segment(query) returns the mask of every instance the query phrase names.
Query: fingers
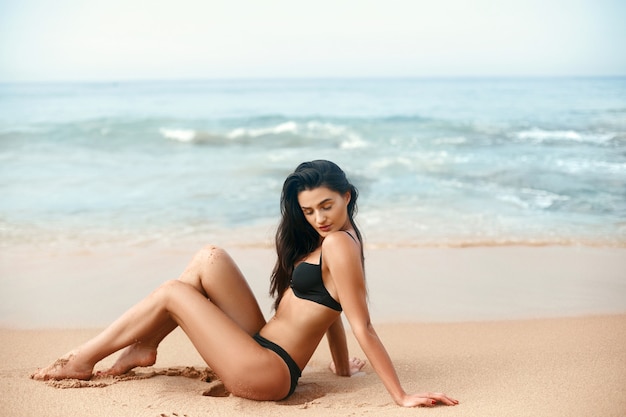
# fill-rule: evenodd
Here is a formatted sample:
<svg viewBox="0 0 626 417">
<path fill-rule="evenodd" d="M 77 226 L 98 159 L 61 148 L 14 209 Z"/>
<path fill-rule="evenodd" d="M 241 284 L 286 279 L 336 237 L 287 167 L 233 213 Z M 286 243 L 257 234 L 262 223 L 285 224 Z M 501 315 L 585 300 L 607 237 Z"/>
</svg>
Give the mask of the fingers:
<svg viewBox="0 0 626 417">
<path fill-rule="evenodd" d="M 433 407 L 439 404 L 450 406 L 454 406 L 458 404 L 458 401 L 442 393 L 422 393 L 411 395 L 406 397 L 402 404 L 403 406 L 408 407 L 414 407 L 418 406 L 427 407 Z"/>
<path fill-rule="evenodd" d="M 436 401 L 451 406 L 458 405 L 459 401 L 446 395 L 442 393 L 438 393 L 431 397 L 431 398 Z"/>
<path fill-rule="evenodd" d="M 365 366 L 367 362 L 358 358 L 354 357 L 352 358 L 351 358 L 349 362 L 350 364 L 350 375 L 353 375 L 361 371 L 364 366 Z"/>
<path fill-rule="evenodd" d="M 354 357 L 349 359 L 348 363 L 350 374 L 348 375 L 353 375 L 361 371 L 363 367 L 367 364 L 367 361 L 361 359 L 356 357 Z M 336 374 L 337 372 L 337 368 L 333 360 L 329 364 L 329 368 L 332 372 Z"/>
<path fill-rule="evenodd" d="M 441 403 L 445 405 L 449 405 L 451 406 L 456 405 L 460 402 L 459 401 L 443 393 L 435 393 L 430 392 L 426 393 L 418 394 L 419 395 L 428 398 L 433 401 L 435 401 L 434 405 L 438 403 Z"/>
<path fill-rule="evenodd" d="M 405 407 L 433 407 L 436 405 L 436 401 L 428 397 L 421 396 L 422 394 L 407 396 L 400 404 Z"/>
<path fill-rule="evenodd" d="M 351 364 L 359 367 L 359 369 L 366 365 L 367 362 L 366 361 L 356 357 L 354 357 L 350 359 L 350 362 Z"/>
</svg>

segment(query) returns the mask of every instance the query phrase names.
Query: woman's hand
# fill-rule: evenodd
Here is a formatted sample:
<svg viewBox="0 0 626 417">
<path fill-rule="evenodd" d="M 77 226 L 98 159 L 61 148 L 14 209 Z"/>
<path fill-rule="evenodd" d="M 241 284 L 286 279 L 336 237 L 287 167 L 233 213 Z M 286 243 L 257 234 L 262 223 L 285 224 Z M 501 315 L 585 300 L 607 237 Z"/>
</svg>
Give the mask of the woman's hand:
<svg viewBox="0 0 626 417">
<path fill-rule="evenodd" d="M 429 392 L 425 393 L 421 393 L 410 395 L 406 394 L 405 396 L 398 401 L 398 404 L 404 407 L 414 407 L 418 406 L 427 407 L 432 407 L 439 403 L 446 405 L 453 406 L 459 404 L 458 400 L 456 400 L 442 393 L 432 393 Z"/>
<path fill-rule="evenodd" d="M 367 362 L 364 360 L 359 359 L 359 358 L 354 357 L 350 359 L 349 360 L 349 376 L 351 376 L 361 371 L 361 369 L 365 366 Z M 334 373 L 336 374 L 336 367 L 334 361 L 331 361 L 329 365 L 330 370 Z"/>
</svg>

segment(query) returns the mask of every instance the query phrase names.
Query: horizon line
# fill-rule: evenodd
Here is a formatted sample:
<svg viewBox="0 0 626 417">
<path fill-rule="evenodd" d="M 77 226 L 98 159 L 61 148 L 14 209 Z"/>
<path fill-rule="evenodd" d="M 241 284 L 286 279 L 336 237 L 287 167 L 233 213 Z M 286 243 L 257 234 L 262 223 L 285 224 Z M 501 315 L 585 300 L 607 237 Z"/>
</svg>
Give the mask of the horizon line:
<svg viewBox="0 0 626 417">
<path fill-rule="evenodd" d="M 564 79 L 599 79 L 626 78 L 626 74 L 616 74 L 612 75 L 411 75 L 399 76 L 395 75 L 383 76 L 253 76 L 242 76 L 192 77 L 175 77 L 135 78 L 131 77 L 125 78 L 96 78 L 74 79 L 48 79 L 0 80 L 0 84 L 54 84 L 109 83 L 174 82 L 247 81 L 303 81 L 326 80 L 331 81 L 336 80 L 341 81 L 352 80 L 357 81 L 398 80 L 517 80 Z"/>
</svg>

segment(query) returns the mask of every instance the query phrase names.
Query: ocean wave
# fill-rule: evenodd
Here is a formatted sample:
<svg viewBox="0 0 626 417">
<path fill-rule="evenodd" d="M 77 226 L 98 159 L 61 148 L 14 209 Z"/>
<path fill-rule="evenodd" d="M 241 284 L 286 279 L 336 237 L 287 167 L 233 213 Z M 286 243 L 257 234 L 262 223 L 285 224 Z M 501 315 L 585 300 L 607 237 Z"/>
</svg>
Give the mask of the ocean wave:
<svg viewBox="0 0 626 417">
<path fill-rule="evenodd" d="M 616 137 L 616 133 L 583 133 L 573 130 L 547 130 L 536 128 L 525 130 L 515 133 L 516 138 L 523 141 L 528 141 L 536 143 L 542 143 L 548 141 L 562 141 L 585 142 L 600 144 L 603 144 L 612 140 Z"/>
<path fill-rule="evenodd" d="M 571 174 L 590 173 L 613 174 L 622 174 L 626 173 L 626 163 L 604 161 L 583 159 L 579 160 L 569 160 L 559 159 L 555 161 L 555 166 Z"/>
<path fill-rule="evenodd" d="M 368 142 L 367 142 L 361 137 L 357 134 L 352 133 L 346 136 L 348 137 L 340 143 L 340 148 L 349 150 L 352 149 L 364 148 L 369 146 Z"/>
<path fill-rule="evenodd" d="M 422 123 L 433 119 L 429 118 L 413 114 L 414 115 L 392 115 L 384 116 L 380 118 L 383 121 L 393 123 Z"/>
<path fill-rule="evenodd" d="M 553 208 L 556 204 L 567 202 L 571 200 L 570 196 L 542 189 L 527 187 L 517 187 L 499 183 L 494 180 L 487 180 L 475 181 L 457 178 L 458 179 L 443 179 L 436 182 L 445 188 L 453 188 L 465 190 L 464 194 L 467 195 L 477 193 L 480 195 L 490 195 L 496 200 L 524 209 L 535 210 L 545 210 Z"/>
<path fill-rule="evenodd" d="M 339 145 L 340 149 L 352 149 L 363 148 L 369 146 L 368 142 L 364 138 L 349 127 L 328 122 L 310 121 L 306 123 L 307 134 L 308 134 L 318 137 L 335 138 L 339 138 L 341 141 Z"/>
<path fill-rule="evenodd" d="M 186 143 L 192 142 L 196 138 L 197 134 L 196 130 L 190 129 L 176 129 L 160 128 L 159 131 L 163 137 L 175 141 Z"/>
<path fill-rule="evenodd" d="M 184 143 L 218 145 L 252 145 L 257 144 L 265 146 L 288 147 L 296 147 L 316 145 L 328 146 L 328 145 L 348 150 L 353 149 L 367 147 L 368 143 L 364 138 L 352 129 L 346 126 L 326 122 L 314 121 L 300 122 L 290 120 L 267 126 L 257 127 L 235 127 L 225 132 L 209 131 L 199 129 L 160 127 L 159 131 L 162 137 L 177 142 Z"/>
<path fill-rule="evenodd" d="M 15 125 L 13 126 L 0 126 L 0 137 L 4 136 L 15 135 L 19 135 L 23 134 L 28 135 L 44 134 L 49 132 L 50 128 L 46 126 L 40 125 Z"/>
<path fill-rule="evenodd" d="M 465 164 L 471 161 L 471 156 L 456 154 L 441 150 L 443 151 L 423 151 L 407 153 L 401 156 L 389 156 L 381 157 L 372 160 L 369 166 L 371 170 L 380 174 L 384 173 L 388 174 L 401 170 L 405 171 L 408 170 L 423 173 L 431 171 L 439 171 L 442 167 L 447 166 Z"/>
<path fill-rule="evenodd" d="M 249 137 L 254 138 L 271 135 L 292 134 L 297 134 L 299 130 L 298 124 L 292 121 L 281 123 L 275 126 L 260 128 L 237 128 L 228 133 L 226 136 L 232 139 L 235 139 L 243 137 Z"/>
<path fill-rule="evenodd" d="M 522 188 L 511 192 L 504 192 L 496 195 L 497 199 L 504 202 L 513 204 L 521 208 L 528 209 L 548 209 L 558 202 L 562 202 L 570 200 L 570 197 L 543 190 L 530 188 Z"/>
</svg>

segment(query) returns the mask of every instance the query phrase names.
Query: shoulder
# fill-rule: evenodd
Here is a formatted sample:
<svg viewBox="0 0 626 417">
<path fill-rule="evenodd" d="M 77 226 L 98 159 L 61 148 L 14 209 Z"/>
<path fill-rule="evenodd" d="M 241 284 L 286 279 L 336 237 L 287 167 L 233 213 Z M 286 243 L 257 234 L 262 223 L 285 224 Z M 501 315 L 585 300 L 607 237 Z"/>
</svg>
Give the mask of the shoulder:
<svg viewBox="0 0 626 417">
<path fill-rule="evenodd" d="M 331 233 L 325 237 L 322 243 L 322 253 L 325 259 L 331 259 L 337 256 L 343 257 L 351 255 L 356 255 L 360 260 L 360 244 L 345 231 L 338 231 Z"/>
<path fill-rule="evenodd" d="M 338 286 L 342 283 L 343 293 L 345 299 L 345 291 L 352 291 L 356 288 L 362 286 L 364 281 L 364 273 L 360 242 L 352 238 L 348 233 L 342 231 L 329 234 L 322 243 L 322 258 L 323 270 L 330 274 L 335 285 Z M 348 283 L 352 283 L 347 287 L 343 285 Z"/>
</svg>

